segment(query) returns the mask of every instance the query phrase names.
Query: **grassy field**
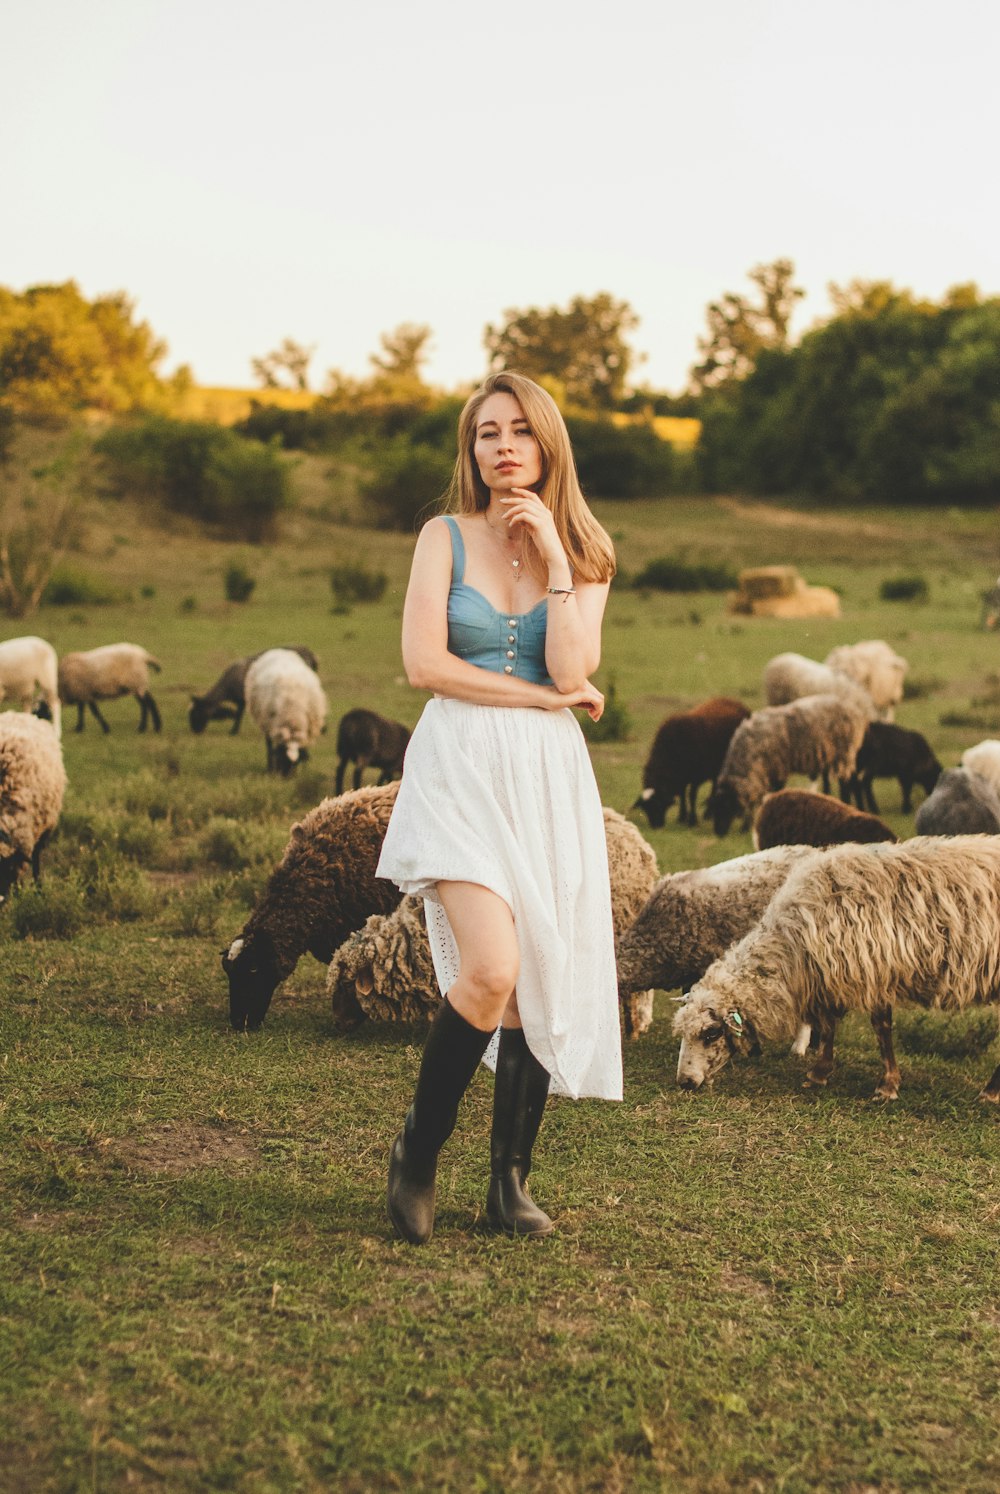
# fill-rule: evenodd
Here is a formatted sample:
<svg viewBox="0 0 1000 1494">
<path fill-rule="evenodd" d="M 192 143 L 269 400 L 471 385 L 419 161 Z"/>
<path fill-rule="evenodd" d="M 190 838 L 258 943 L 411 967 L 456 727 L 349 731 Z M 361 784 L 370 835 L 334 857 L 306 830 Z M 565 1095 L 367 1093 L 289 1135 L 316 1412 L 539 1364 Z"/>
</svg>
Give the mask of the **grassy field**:
<svg viewBox="0 0 1000 1494">
<path fill-rule="evenodd" d="M 538 1147 L 533 1190 L 560 1227 L 546 1243 L 508 1242 L 482 1230 L 491 1084 L 477 1079 L 442 1163 L 439 1226 L 419 1252 L 391 1239 L 382 1209 L 386 1152 L 415 1080 L 422 1033 L 415 1027 L 332 1034 L 320 966 L 306 958 L 277 997 L 261 1034 L 230 1033 L 219 953 L 239 930 L 296 817 L 331 787 L 333 729 L 298 780 L 269 781 L 256 730 L 187 732 L 186 701 L 235 655 L 275 643 L 309 643 L 319 656 L 332 719 L 361 704 L 413 723 L 422 704 L 401 677 L 397 630 L 412 539 L 330 522 L 320 459 L 299 468 L 303 501 L 280 544 L 262 551 L 207 540 L 183 524 L 154 529 L 127 505 L 94 505 L 72 565 L 131 595 L 116 605 L 50 608 L 2 633 L 41 632 L 61 650 L 129 638 L 159 655 L 163 735 L 138 737 L 135 702 L 109 703 L 110 737 L 64 725 L 70 793 L 41 894 L 26 888 L 1 914 L 0 1117 L 7 1140 L 0 1162 L 0 1490 L 680 1490 L 994 1491 L 1000 1484 L 1000 1117 L 974 1097 L 1000 1056 L 976 1014 L 931 1026 L 900 1016 L 901 1101 L 874 1104 L 875 1044 L 859 1022 L 845 1022 L 834 1081 L 825 1093 L 801 1089 L 801 1063 L 779 1050 L 727 1071 L 710 1095 L 676 1091 L 669 997 L 659 996 L 655 1029 L 627 1050 L 624 1104 L 552 1102 Z M 822 657 L 836 642 L 883 636 L 911 661 L 911 694 L 898 719 L 925 732 L 946 764 L 1000 727 L 1000 638 L 978 631 L 980 594 L 1000 569 L 995 514 L 815 511 L 705 501 L 600 505 L 628 573 L 661 553 L 742 565 L 784 561 L 843 593 L 843 618 L 805 624 L 730 619 L 721 597 L 612 591 L 600 682 L 612 679 L 633 720 L 631 738 L 592 749 L 604 802 L 628 810 L 654 727 L 671 708 L 722 692 L 759 704 L 761 665 L 782 648 Z M 664 871 L 719 861 L 749 849 L 748 838 L 678 825 L 648 834 Z M 328 567 L 352 559 L 383 567 L 391 581 L 381 603 L 333 614 Z M 928 580 L 923 606 L 881 603 L 881 580 L 913 571 Z M 235 559 L 258 580 L 249 604 L 226 603 L 221 578 Z M 913 833 L 895 785 L 881 785 L 880 804 L 898 832 Z"/>
</svg>

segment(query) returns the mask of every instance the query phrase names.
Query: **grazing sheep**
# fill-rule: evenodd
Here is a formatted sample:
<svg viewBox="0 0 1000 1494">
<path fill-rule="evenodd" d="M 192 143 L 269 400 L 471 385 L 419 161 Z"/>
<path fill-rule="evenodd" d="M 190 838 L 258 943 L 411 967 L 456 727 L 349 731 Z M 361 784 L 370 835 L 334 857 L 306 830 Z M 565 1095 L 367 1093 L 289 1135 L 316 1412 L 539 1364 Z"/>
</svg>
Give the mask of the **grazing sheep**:
<svg viewBox="0 0 1000 1494">
<path fill-rule="evenodd" d="M 679 797 L 678 821 L 696 825 L 696 798 L 700 786 L 707 781 L 714 783 L 735 730 L 751 713 L 740 701 L 723 697 L 714 697 L 685 712 L 668 717 L 657 730 L 643 772 L 643 791 L 632 807 L 645 810 L 651 828 L 661 828 L 674 799 Z"/>
<path fill-rule="evenodd" d="M 873 721 L 869 725 L 857 756 L 855 773 L 849 781 L 841 783 L 841 797 L 848 803 L 852 795 L 858 807 L 877 815 L 878 809 L 871 786 L 875 778 L 898 778 L 902 792 L 902 811 L 908 813 L 912 810 L 912 787 L 916 782 L 930 795 L 942 771 L 942 766 L 922 734 L 887 722 Z"/>
<path fill-rule="evenodd" d="M 756 815 L 753 831 L 753 843 L 758 850 L 790 845 L 821 847 L 848 842 L 856 843 L 895 842 L 897 838 L 893 831 L 876 816 L 854 808 L 831 796 L 809 791 L 785 788 L 765 797 Z"/>
<path fill-rule="evenodd" d="M 744 1053 L 760 1038 L 790 1037 L 810 1015 L 825 1012 L 830 1019 L 852 1009 L 870 1013 L 906 1001 L 952 1012 L 1000 998 L 1000 837 L 966 836 L 952 839 L 924 838 L 891 845 L 833 847 L 793 870 L 754 929 L 709 968 L 674 1019 L 674 1031 L 682 1038 L 677 1075 L 682 1086 L 694 1089 L 714 1078 L 734 1051 Z M 1000 1104 L 1000 1066 L 980 1096 Z M 898 1093 L 898 1069 L 884 1080 L 880 1092 L 889 1099 Z"/>
<path fill-rule="evenodd" d="M 351 931 L 360 927 L 372 913 L 388 913 L 399 903 L 401 895 L 393 883 L 375 877 L 376 866 L 399 784 L 395 783 L 369 787 L 324 800 L 291 829 L 289 843 L 242 931 L 223 954 L 222 967 L 228 979 L 230 1021 L 237 1030 L 260 1028 L 276 987 L 290 975 L 306 950 L 326 965 Z"/>
<path fill-rule="evenodd" d="M 874 706 L 864 689 L 846 675 L 797 653 L 786 652 L 772 658 L 765 666 L 763 673 L 763 690 L 767 706 L 778 706 L 813 694 L 837 694 L 854 701 L 859 709 L 874 713 Z"/>
<path fill-rule="evenodd" d="M 354 1027 L 367 1017 L 384 1021 L 413 1021 L 434 1013 L 441 1001 L 426 931 L 422 898 L 406 897 L 392 914 L 371 917 L 363 927 L 348 937 L 332 958 L 327 986 L 336 1023 L 342 1028 Z M 624 933 L 645 903 L 658 875 L 655 855 L 637 828 L 615 811 L 603 809 L 611 884 L 613 921 L 616 934 Z M 623 1004 L 626 1034 L 632 1038 L 648 1028 L 652 1019 L 652 991 L 638 989 L 625 993 Z"/>
<path fill-rule="evenodd" d="M 1000 741 L 993 739 L 987 739 L 964 751 L 960 765 L 984 779 L 990 784 L 996 794 L 1000 798 Z"/>
<path fill-rule="evenodd" d="M 29 714 L 3 713 L 0 717 L 0 901 L 4 900 L 24 867 L 30 864 L 35 881 L 40 879 L 40 858 L 59 820 L 66 784 L 61 747 L 53 724 Z"/>
<path fill-rule="evenodd" d="M 78 706 L 76 732 L 84 729 L 85 711 L 88 707 L 106 735 L 110 729 L 97 706 L 97 701 L 115 699 L 128 694 L 134 695 L 140 704 L 139 732 L 144 732 L 150 719 L 157 734 L 161 729 L 160 713 L 149 689 L 149 669 L 161 672 L 162 665 L 143 647 L 124 642 L 102 646 L 88 651 L 65 654 L 60 660 L 58 668 L 58 691 L 63 704 Z"/>
<path fill-rule="evenodd" d="M 758 711 L 736 729 L 708 804 L 716 835 L 725 835 L 736 816 L 741 813 L 746 824 L 767 793 L 782 788 L 791 774 L 802 774 L 815 781 L 827 774 L 850 779 L 869 718 L 854 700 L 831 694 L 819 694 Z"/>
<path fill-rule="evenodd" d="M 18 703 L 22 711 L 30 712 L 37 701 L 43 701 L 48 708 L 57 736 L 61 735 L 61 714 L 58 684 L 58 662 L 55 650 L 47 641 L 35 636 L 25 636 L 0 642 L 0 702 L 8 700 Z"/>
<path fill-rule="evenodd" d="M 188 716 L 191 731 L 196 734 L 203 733 L 210 721 L 232 719 L 231 735 L 238 735 L 245 708 L 245 678 L 248 667 L 259 657 L 262 650 L 257 653 L 237 660 L 226 668 L 215 683 L 205 694 L 192 696 Z M 314 672 L 318 672 L 318 661 L 313 651 L 306 646 L 288 645 L 291 651 L 297 653 Z"/>
<path fill-rule="evenodd" d="M 250 664 L 245 677 L 245 697 L 251 716 L 264 735 L 267 751 L 267 769 L 288 776 L 300 761 L 307 761 L 310 747 L 322 731 L 327 709 L 327 701 L 316 674 L 296 651 L 278 648 L 265 651 Z"/>
<path fill-rule="evenodd" d="M 915 829 L 919 836 L 953 836 L 977 834 L 993 835 L 1000 832 L 1000 799 L 988 780 L 964 767 L 943 772 L 934 789 L 918 810 L 915 817 Z"/>
<path fill-rule="evenodd" d="M 881 640 L 868 640 L 849 645 L 841 645 L 831 651 L 823 662 L 839 673 L 846 675 L 864 688 L 870 696 L 881 719 L 892 722 L 895 706 L 903 699 L 903 684 L 908 662 L 896 654 L 888 644 Z"/>
<path fill-rule="evenodd" d="M 403 759 L 410 736 L 410 729 L 400 722 L 389 720 L 370 710 L 359 708 L 346 713 L 339 723 L 337 741 L 338 764 L 336 774 L 335 793 L 339 795 L 343 789 L 345 772 L 348 762 L 354 762 L 353 788 L 358 789 L 361 785 L 363 770 L 370 765 L 380 771 L 379 784 L 384 784 L 397 774 L 402 772 Z"/>
</svg>

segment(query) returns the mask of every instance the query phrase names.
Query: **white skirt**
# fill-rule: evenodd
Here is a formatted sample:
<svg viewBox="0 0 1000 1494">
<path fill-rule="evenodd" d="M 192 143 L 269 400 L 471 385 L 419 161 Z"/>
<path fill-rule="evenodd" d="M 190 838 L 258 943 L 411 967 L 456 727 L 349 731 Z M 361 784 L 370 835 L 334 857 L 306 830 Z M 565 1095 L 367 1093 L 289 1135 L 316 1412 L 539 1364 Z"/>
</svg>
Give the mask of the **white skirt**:
<svg viewBox="0 0 1000 1494">
<path fill-rule="evenodd" d="M 435 697 L 426 705 L 407 749 L 402 780 L 375 875 L 391 880 L 406 894 L 422 895 L 435 972 L 443 995 L 459 975 L 459 953 L 435 885 L 441 880 L 470 882 L 488 887 L 512 910 L 519 946 L 518 1008 L 528 1047 L 550 1074 L 552 1093 L 620 1100 L 623 1094 L 618 998 L 606 840 L 601 802 L 582 732 L 571 711 L 486 706 Z M 484 1060 L 495 1068 L 496 1037 Z"/>
</svg>

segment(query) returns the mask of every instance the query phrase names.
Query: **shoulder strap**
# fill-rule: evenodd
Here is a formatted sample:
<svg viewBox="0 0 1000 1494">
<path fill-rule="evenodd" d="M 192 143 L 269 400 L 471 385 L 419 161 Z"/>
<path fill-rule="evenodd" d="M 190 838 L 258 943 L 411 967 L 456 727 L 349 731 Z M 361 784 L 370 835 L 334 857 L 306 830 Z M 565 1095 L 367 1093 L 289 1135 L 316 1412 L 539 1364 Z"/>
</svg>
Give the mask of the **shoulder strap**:
<svg viewBox="0 0 1000 1494">
<path fill-rule="evenodd" d="M 454 583 L 460 583 L 464 580 L 465 560 L 465 553 L 464 542 L 457 521 L 453 516 L 445 515 L 444 517 L 450 531 L 452 550 L 452 578 Z"/>
</svg>

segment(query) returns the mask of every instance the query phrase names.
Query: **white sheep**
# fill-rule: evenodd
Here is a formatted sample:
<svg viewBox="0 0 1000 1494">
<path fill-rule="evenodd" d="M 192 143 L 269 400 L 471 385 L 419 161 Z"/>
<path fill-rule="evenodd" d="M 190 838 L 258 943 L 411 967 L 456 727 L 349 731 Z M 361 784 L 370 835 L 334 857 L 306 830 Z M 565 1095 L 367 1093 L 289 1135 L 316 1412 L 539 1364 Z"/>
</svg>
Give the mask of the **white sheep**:
<svg viewBox="0 0 1000 1494">
<path fill-rule="evenodd" d="M 853 1009 L 875 1015 L 902 1000 L 952 1012 L 1000 998 L 1000 835 L 947 838 L 924 837 L 897 844 L 842 845 L 817 854 L 792 871 L 755 928 L 710 967 L 675 1017 L 674 1030 L 682 1038 L 677 1075 L 683 1087 L 696 1088 L 714 1078 L 734 1052 L 747 1052 L 759 1038 L 791 1037 L 805 1020 L 824 1012 L 831 1019 Z M 1000 1104 L 1000 1066 L 980 1097 Z M 890 1099 L 898 1093 L 898 1068 L 893 1088 L 878 1091 Z"/>
<path fill-rule="evenodd" d="M 854 701 L 859 709 L 867 711 L 871 717 L 875 714 L 874 706 L 864 689 L 847 675 L 798 653 L 786 652 L 773 657 L 765 666 L 763 673 L 763 691 L 767 706 L 783 705 L 804 697 L 816 694 L 837 694 Z"/>
<path fill-rule="evenodd" d="M 978 775 L 989 783 L 996 794 L 1000 797 L 1000 740 L 986 739 L 965 751 L 962 756 L 960 766 Z"/>
<path fill-rule="evenodd" d="M 160 672 L 162 667 L 158 660 L 143 647 L 125 642 L 101 646 L 87 651 L 69 653 L 60 658 L 58 670 L 59 695 L 64 704 L 78 706 L 76 732 L 84 729 L 85 711 L 88 707 L 105 734 L 111 730 L 97 706 L 97 701 L 115 699 L 132 694 L 140 705 L 139 731 L 144 732 L 151 719 L 155 733 L 161 730 L 160 714 L 149 688 L 149 669 Z"/>
<path fill-rule="evenodd" d="M 52 720 L 57 736 L 61 735 L 61 713 L 58 686 L 58 663 L 55 649 L 45 640 L 36 636 L 24 636 L 0 642 L 0 701 L 9 700 L 16 702 L 26 712 L 31 711 L 38 700 L 44 701 Z"/>
<path fill-rule="evenodd" d="M 847 676 L 865 689 L 872 700 L 881 719 L 888 722 L 894 720 L 894 708 L 903 698 L 903 682 L 909 663 L 882 640 L 866 640 L 850 645 L 842 645 L 835 648 L 828 654 L 824 662 L 832 669 Z"/>
<path fill-rule="evenodd" d="M 41 720 L 34 715 L 9 713 L 0 714 L 0 902 L 5 898 L 25 866 L 30 864 L 35 880 L 40 877 L 40 856 L 59 820 L 66 784 L 61 747 L 52 722 Z"/>
<path fill-rule="evenodd" d="M 245 681 L 245 699 L 251 717 L 262 731 L 267 745 L 267 769 L 288 776 L 299 762 L 307 760 L 309 748 L 322 732 L 327 711 L 327 700 L 315 672 L 293 650 L 278 648 L 265 651 L 248 668 Z"/>
</svg>

